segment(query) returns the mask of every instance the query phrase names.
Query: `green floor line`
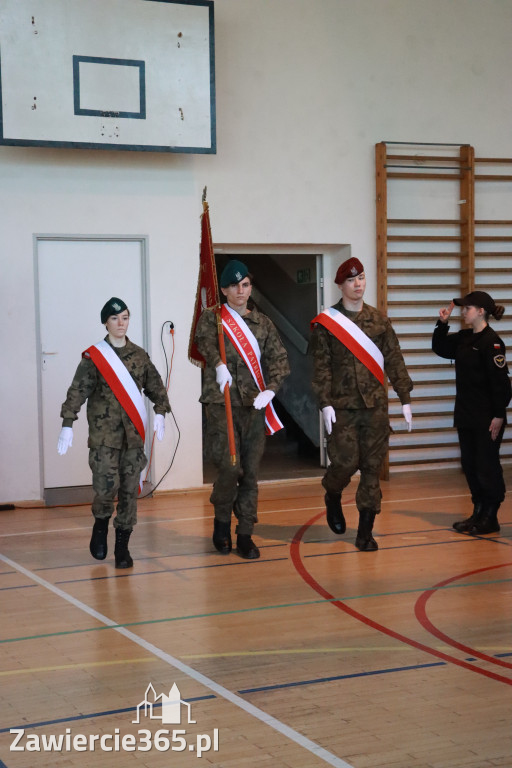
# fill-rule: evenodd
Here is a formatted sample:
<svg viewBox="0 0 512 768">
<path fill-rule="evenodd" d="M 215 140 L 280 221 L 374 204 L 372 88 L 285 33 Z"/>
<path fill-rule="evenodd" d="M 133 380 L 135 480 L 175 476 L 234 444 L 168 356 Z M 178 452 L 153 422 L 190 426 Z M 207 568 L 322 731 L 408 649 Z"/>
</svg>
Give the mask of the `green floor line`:
<svg viewBox="0 0 512 768">
<path fill-rule="evenodd" d="M 283 604 L 260 606 L 255 607 L 189 615 L 163 618 L 117 624 L 110 626 L 89 627 L 84 629 L 66 630 L 29 636 L 0 639 L 0 644 L 33 640 L 91 632 L 104 631 L 124 627 L 124 628 L 198 619 L 247 613 L 251 612 L 320 605 L 332 602 L 347 602 L 353 600 L 359 600 L 395 596 L 404 594 L 419 593 L 433 590 L 438 591 L 471 587 L 486 586 L 497 584 L 510 583 L 512 579 L 502 579 L 493 581 L 477 582 L 472 582 L 465 584 L 456 583 L 443 586 L 438 588 L 430 586 L 425 588 L 391 591 L 366 595 L 349 596 L 329 599 L 321 599 Z"/>
</svg>

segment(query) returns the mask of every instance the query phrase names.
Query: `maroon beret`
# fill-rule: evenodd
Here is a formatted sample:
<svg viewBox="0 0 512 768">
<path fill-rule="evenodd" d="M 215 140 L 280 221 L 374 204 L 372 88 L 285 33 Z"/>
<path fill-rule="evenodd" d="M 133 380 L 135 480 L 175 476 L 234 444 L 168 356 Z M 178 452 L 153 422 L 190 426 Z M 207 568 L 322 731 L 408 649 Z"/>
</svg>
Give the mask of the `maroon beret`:
<svg viewBox="0 0 512 768">
<path fill-rule="evenodd" d="M 337 271 L 334 283 L 341 285 L 348 277 L 355 277 L 364 271 L 364 267 L 358 259 L 354 257 L 351 257 L 340 265 Z"/>
</svg>

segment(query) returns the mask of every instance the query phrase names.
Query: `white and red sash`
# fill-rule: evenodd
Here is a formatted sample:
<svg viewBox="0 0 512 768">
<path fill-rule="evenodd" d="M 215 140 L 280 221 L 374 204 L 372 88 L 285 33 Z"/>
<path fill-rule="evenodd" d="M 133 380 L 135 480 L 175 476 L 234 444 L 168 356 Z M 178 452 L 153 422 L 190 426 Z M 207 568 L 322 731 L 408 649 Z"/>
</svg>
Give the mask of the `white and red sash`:
<svg viewBox="0 0 512 768">
<path fill-rule="evenodd" d="M 382 353 L 375 344 L 355 323 L 342 313 L 331 306 L 322 312 L 310 322 L 313 324 L 320 323 L 354 354 L 357 359 L 384 385 L 384 359 Z"/>
<path fill-rule="evenodd" d="M 222 324 L 225 332 L 246 364 L 260 392 L 265 391 L 265 384 L 261 368 L 261 354 L 258 342 L 251 330 L 240 315 L 225 303 L 221 309 Z M 265 428 L 266 434 L 271 435 L 283 428 L 271 401 L 265 408 Z"/>
<path fill-rule="evenodd" d="M 83 352 L 82 356 L 90 359 L 104 378 L 118 401 L 134 425 L 144 444 L 147 421 L 147 414 L 142 395 L 139 391 L 135 382 L 128 370 L 114 350 L 106 341 L 104 339 Z M 142 489 L 142 473 L 139 485 L 139 494 Z"/>
</svg>

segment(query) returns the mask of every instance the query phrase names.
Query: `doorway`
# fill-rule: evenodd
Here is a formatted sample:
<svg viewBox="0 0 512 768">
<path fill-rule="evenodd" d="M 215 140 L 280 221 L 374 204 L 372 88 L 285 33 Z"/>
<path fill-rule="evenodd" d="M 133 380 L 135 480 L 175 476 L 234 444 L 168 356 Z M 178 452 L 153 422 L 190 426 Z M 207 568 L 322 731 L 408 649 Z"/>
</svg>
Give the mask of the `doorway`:
<svg viewBox="0 0 512 768">
<path fill-rule="evenodd" d="M 83 350 L 104 337 L 105 330 L 100 321 L 100 309 L 111 296 L 121 297 L 131 310 L 129 339 L 148 349 L 147 309 L 146 244 L 144 237 L 95 237 L 35 236 L 39 390 L 41 477 L 42 494 L 46 504 L 85 503 L 92 499 L 91 475 L 88 463 L 87 422 L 84 405 L 73 427 L 73 445 L 64 456 L 57 454 L 57 442 L 61 427 L 60 410 Z"/>
<path fill-rule="evenodd" d="M 230 259 L 239 259 L 245 263 L 253 277 L 252 299 L 255 305 L 274 322 L 289 356 L 291 373 L 274 399 L 274 405 L 284 428 L 267 439 L 259 476 L 260 480 L 297 479 L 322 475 L 324 462 L 321 447 L 323 440 L 318 408 L 311 388 L 311 361 L 307 354 L 310 320 L 317 314 L 322 303 L 322 255 L 309 252 L 295 252 L 291 249 L 278 252 L 237 252 L 230 249 L 229 254 L 220 248 L 214 250 L 218 275 Z M 214 479 L 215 471 L 204 450 L 203 455 L 203 481 L 208 484 Z"/>
</svg>

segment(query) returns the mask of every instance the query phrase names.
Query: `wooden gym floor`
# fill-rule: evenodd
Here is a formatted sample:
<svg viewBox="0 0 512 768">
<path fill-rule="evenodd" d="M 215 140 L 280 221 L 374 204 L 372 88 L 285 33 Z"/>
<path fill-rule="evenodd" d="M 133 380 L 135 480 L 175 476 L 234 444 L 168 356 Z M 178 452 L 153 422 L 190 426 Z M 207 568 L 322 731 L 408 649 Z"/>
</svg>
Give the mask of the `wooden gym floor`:
<svg viewBox="0 0 512 768">
<path fill-rule="evenodd" d="M 319 478 L 261 485 L 256 541 L 263 552 L 260 560 L 251 562 L 218 554 L 211 545 L 212 511 L 208 501 L 209 489 L 162 495 L 139 503 L 139 521 L 129 546 L 136 562 L 132 571 L 115 571 L 111 550 L 106 561 L 94 561 L 87 552 L 92 520 L 87 506 L 25 509 L 0 513 L 1 666 L 0 671 L 0 768 L 139 766 L 159 767 L 274 768 L 487 768 L 512 765 L 511 723 L 512 502 L 507 500 L 500 511 L 501 534 L 475 538 L 453 532 L 450 524 L 471 510 L 463 475 L 454 470 L 399 473 L 383 484 L 383 510 L 375 525 L 380 551 L 362 554 L 355 549 L 355 481 L 344 494 L 348 533 L 338 538 L 326 526 Z M 173 725 L 164 723 L 160 703 L 176 682 L 182 702 Z M 140 707 L 151 684 L 147 698 L 155 707 Z M 504 468 L 508 486 L 512 469 Z"/>
</svg>

